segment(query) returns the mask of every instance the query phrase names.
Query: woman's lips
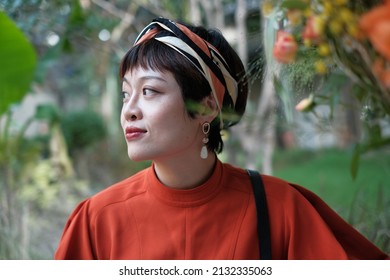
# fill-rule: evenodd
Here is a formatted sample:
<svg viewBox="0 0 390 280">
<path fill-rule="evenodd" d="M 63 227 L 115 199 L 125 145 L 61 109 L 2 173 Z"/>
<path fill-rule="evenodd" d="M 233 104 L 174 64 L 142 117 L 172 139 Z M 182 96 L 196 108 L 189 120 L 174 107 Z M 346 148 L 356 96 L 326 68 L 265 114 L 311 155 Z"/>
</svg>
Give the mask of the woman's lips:
<svg viewBox="0 0 390 280">
<path fill-rule="evenodd" d="M 147 131 L 143 129 L 136 127 L 127 127 L 125 130 L 125 137 L 128 141 L 137 139 L 143 136 Z"/>
</svg>

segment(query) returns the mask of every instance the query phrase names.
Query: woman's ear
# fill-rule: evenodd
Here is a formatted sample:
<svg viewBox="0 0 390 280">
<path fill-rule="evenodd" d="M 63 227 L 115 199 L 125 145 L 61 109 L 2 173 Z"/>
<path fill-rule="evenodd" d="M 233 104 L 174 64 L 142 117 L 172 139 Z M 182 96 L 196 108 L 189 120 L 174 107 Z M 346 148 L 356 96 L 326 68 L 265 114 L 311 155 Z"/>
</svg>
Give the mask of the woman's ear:
<svg viewBox="0 0 390 280">
<path fill-rule="evenodd" d="M 211 93 L 210 95 L 205 97 L 200 103 L 200 107 L 197 116 L 202 119 L 202 122 L 206 121 L 210 122 L 215 119 L 218 115 L 219 113 L 219 109 L 217 104 L 216 101 L 212 95 Z"/>
</svg>

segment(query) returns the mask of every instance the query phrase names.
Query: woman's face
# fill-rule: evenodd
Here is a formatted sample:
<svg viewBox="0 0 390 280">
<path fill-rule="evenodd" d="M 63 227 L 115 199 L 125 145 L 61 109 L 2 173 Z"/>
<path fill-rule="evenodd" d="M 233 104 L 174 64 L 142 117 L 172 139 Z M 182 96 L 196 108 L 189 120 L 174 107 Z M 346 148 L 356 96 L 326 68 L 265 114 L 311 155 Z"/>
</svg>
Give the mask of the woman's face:
<svg viewBox="0 0 390 280">
<path fill-rule="evenodd" d="M 198 157 L 201 148 L 203 135 L 201 131 L 201 120 L 196 118 L 191 118 L 188 116 L 182 96 L 181 90 L 172 73 L 155 71 L 151 69 L 145 69 L 138 67 L 133 70 L 126 73 L 123 79 L 122 85 L 123 99 L 123 105 L 121 113 L 121 124 L 127 144 L 129 158 L 135 161 L 173 159 L 188 159 L 196 153 Z"/>
</svg>

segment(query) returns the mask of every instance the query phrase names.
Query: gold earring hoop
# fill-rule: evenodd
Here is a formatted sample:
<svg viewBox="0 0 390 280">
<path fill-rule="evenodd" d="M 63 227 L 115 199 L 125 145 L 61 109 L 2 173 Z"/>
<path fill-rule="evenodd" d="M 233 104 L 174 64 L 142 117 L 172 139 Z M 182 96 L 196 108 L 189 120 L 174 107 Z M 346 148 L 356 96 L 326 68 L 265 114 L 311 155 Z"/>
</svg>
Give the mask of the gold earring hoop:
<svg viewBox="0 0 390 280">
<path fill-rule="evenodd" d="M 202 126 L 202 131 L 204 135 L 204 137 L 202 140 L 203 145 L 201 149 L 200 156 L 203 159 L 207 159 L 208 155 L 208 149 L 206 144 L 209 142 L 208 134 L 209 134 L 211 127 L 209 122 L 204 122 Z"/>
</svg>

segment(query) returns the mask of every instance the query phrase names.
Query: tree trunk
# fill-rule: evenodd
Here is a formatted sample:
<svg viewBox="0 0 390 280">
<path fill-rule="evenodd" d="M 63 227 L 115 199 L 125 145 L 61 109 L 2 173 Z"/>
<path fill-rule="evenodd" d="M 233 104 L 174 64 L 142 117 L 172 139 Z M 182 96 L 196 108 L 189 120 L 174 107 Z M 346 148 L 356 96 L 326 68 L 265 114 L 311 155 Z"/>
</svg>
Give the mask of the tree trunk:
<svg viewBox="0 0 390 280">
<path fill-rule="evenodd" d="M 190 19 L 192 24 L 199 25 L 201 24 L 201 15 L 200 11 L 199 0 L 190 0 Z"/>
<path fill-rule="evenodd" d="M 224 13 L 224 8 L 223 4 L 221 0 L 216 0 L 214 1 L 215 13 L 214 15 L 215 19 L 215 27 L 221 30 L 224 30 L 225 26 Z"/>
<path fill-rule="evenodd" d="M 240 124 L 232 128 L 232 142 L 239 142 L 245 155 L 245 162 L 243 163 L 246 168 L 257 169 L 261 164 L 261 172 L 265 174 L 272 174 L 272 159 L 276 141 L 276 95 L 272 77 L 278 76 L 280 70 L 279 65 L 274 63 L 271 53 L 272 50 L 274 31 L 273 27 L 267 25 L 268 23 L 265 18 L 261 26 L 264 28 L 263 33 L 263 41 L 267 64 L 265 69 L 259 96 L 253 97 L 251 95 L 248 101 L 247 111 Z M 228 155 L 229 160 L 234 160 L 238 157 L 234 154 L 237 149 L 236 146 L 232 152 L 231 148 Z M 239 39 L 240 44 L 247 39 Z M 237 14 L 239 14 L 240 8 L 237 8 Z M 254 103 L 257 104 L 253 107 L 249 106 Z M 233 162 L 241 165 L 242 163 Z"/>
<path fill-rule="evenodd" d="M 220 0 L 211 1 L 207 0 L 198 0 L 202 6 L 205 12 L 207 21 L 206 26 L 223 30 L 225 25 L 224 20 L 224 11 L 222 1 Z M 193 3 L 194 0 L 192 0 Z M 200 14 L 199 17 L 200 19 Z"/>
<path fill-rule="evenodd" d="M 237 51 L 245 67 L 247 69 L 248 57 L 247 34 L 247 28 L 246 24 L 247 18 L 247 13 L 246 0 L 237 0 L 237 6 L 235 16 L 236 27 L 237 33 Z"/>
</svg>

